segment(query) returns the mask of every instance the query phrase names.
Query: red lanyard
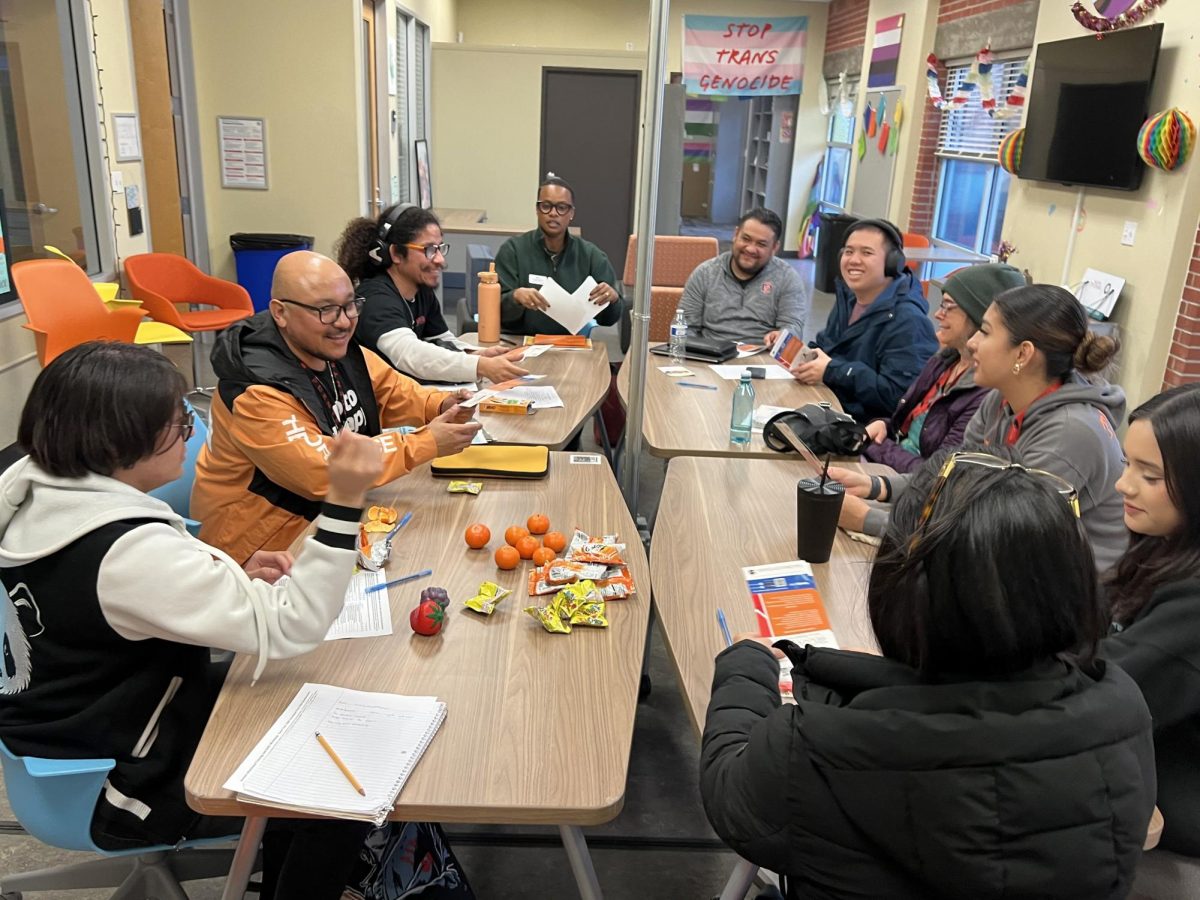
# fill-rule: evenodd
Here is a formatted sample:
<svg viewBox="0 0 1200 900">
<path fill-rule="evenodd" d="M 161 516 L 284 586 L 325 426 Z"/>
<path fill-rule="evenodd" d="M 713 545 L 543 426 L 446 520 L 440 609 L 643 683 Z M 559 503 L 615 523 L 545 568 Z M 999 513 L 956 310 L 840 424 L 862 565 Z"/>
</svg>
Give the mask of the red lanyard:
<svg viewBox="0 0 1200 900">
<path fill-rule="evenodd" d="M 907 434 L 912 422 L 919 416 L 930 408 L 934 402 L 946 393 L 959 380 L 966 370 L 964 367 L 951 377 L 958 363 L 955 363 L 941 374 L 921 401 L 905 418 L 900 429 L 900 434 Z"/>
<path fill-rule="evenodd" d="M 1022 430 L 1025 417 L 1030 408 L 1040 400 L 1055 392 L 1062 387 L 1062 382 L 1055 382 L 1035 398 L 1026 408 L 1016 415 L 1008 430 L 1005 440 L 1006 445 L 1011 446 L 1015 445 L 1019 438 Z"/>
<path fill-rule="evenodd" d="M 311 369 L 304 367 L 329 414 L 334 426 L 335 432 L 342 422 L 336 411 L 335 402 L 341 395 L 336 363 L 327 360 L 326 370 L 330 375 L 330 380 L 335 396 L 331 397 L 319 377 L 319 373 Z"/>
</svg>

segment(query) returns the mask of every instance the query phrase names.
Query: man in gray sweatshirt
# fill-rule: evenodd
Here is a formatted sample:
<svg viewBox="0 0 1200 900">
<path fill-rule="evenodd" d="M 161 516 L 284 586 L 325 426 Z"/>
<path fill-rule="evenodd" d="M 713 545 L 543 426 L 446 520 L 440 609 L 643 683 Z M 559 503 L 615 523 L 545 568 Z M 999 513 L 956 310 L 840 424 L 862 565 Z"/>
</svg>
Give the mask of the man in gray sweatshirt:
<svg viewBox="0 0 1200 900">
<path fill-rule="evenodd" d="M 699 265 L 688 278 L 680 303 L 691 336 L 763 343 L 767 333 L 785 328 L 802 337 L 810 305 L 809 291 L 792 267 L 775 256 L 781 245 L 782 221 L 774 211 L 757 207 L 742 215 L 735 230 L 732 249 Z"/>
</svg>

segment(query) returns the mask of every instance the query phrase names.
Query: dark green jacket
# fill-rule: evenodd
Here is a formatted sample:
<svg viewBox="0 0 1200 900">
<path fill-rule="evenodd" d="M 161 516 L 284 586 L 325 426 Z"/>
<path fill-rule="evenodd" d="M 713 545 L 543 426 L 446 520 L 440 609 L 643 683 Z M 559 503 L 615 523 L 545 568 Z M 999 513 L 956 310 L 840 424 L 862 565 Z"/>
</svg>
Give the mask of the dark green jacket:
<svg viewBox="0 0 1200 900">
<path fill-rule="evenodd" d="M 539 228 L 506 240 L 496 254 L 496 267 L 501 287 L 501 328 L 503 332 L 515 334 L 567 334 L 566 329 L 541 311 L 526 309 L 512 299 L 512 291 L 524 287 L 540 287 L 530 281 L 530 275 L 552 277 L 565 291 L 574 292 L 590 275 L 599 283 L 606 283 L 620 294 L 621 288 L 609 259 L 597 246 L 581 238 L 567 235 L 563 252 L 555 262 L 547 250 Z M 595 319 L 600 325 L 612 325 L 620 320 L 623 300 L 619 298 L 606 306 L 597 308 Z"/>
</svg>

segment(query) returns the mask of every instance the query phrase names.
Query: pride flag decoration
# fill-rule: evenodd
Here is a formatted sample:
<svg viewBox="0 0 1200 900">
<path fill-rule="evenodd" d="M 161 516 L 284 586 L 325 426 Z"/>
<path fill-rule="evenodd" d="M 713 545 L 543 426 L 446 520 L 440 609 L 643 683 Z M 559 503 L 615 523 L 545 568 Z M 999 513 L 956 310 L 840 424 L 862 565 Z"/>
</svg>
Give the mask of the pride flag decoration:
<svg viewBox="0 0 1200 900">
<path fill-rule="evenodd" d="M 803 85 L 803 68 L 808 18 L 804 16 L 775 18 L 686 15 L 684 19 L 683 74 L 687 93 L 696 95 L 760 96 L 801 94 Z"/>
<path fill-rule="evenodd" d="M 1140 129 L 1138 137 L 1138 154 L 1147 165 L 1169 171 L 1182 166 L 1189 158 L 1195 148 L 1197 129 L 1191 119 L 1176 106 L 1149 118 Z"/>
<path fill-rule="evenodd" d="M 901 14 L 877 20 L 872 47 L 868 77 L 868 89 L 894 85 L 896 81 L 904 18 L 904 14 Z"/>
</svg>

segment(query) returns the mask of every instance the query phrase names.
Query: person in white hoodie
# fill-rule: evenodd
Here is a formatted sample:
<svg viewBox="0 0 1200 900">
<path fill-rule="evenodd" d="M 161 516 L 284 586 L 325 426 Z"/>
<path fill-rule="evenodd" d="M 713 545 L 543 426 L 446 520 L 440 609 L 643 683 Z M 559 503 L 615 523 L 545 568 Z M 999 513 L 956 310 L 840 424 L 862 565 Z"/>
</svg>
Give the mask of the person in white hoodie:
<svg viewBox="0 0 1200 900">
<path fill-rule="evenodd" d="M 223 680 L 226 668 L 210 663 L 210 647 L 258 655 L 258 673 L 270 659 L 292 657 L 318 647 L 338 614 L 356 558 L 356 536 L 364 495 L 383 470 L 378 443 L 345 430 L 330 442 L 329 487 L 316 527 L 295 564 L 285 552 L 257 552 L 244 566 L 189 535 L 179 514 L 146 492 L 180 477 L 192 423 L 182 399 L 187 384 L 167 358 L 145 347 L 93 341 L 62 354 L 38 375 L 22 413 L 17 442 L 28 453 L 0 475 L 0 577 L 6 589 L 0 695 L 0 739 L 15 754 L 56 758 L 114 758 L 116 762 L 95 809 L 91 836 L 104 849 L 120 849 L 237 832 L 241 820 L 199 816 L 185 802 L 183 779 Z M 369 826 L 351 822 L 277 820 L 264 839 L 264 897 L 339 898 Z"/>
</svg>

